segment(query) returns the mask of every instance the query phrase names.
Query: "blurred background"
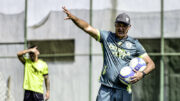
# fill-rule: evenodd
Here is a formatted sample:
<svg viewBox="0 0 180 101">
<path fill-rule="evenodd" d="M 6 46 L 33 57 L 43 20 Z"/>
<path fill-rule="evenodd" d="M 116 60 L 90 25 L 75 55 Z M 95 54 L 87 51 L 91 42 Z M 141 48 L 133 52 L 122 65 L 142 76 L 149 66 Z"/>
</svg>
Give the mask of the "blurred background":
<svg viewBox="0 0 180 101">
<path fill-rule="evenodd" d="M 66 21 L 63 19 L 67 16 L 62 11 L 62 6 L 66 6 L 69 11 L 78 17 L 86 21 L 96 28 L 102 30 L 109 30 L 114 31 L 114 23 L 116 16 L 120 13 L 125 12 L 130 16 L 132 26 L 129 32 L 129 36 L 139 39 L 156 65 L 156 69 L 151 74 L 146 76 L 144 79 L 133 85 L 133 101 L 180 101 L 180 56 L 180 9 L 180 0 L 0 0 L 0 80 L 0 101 L 23 101 L 24 94 L 23 85 L 24 66 L 19 61 L 16 56 L 17 52 L 25 49 L 30 45 L 34 44 L 38 45 L 41 53 L 40 58 L 46 61 L 49 67 L 50 87 L 50 97 L 49 101 L 95 101 L 100 84 L 98 81 L 101 71 L 103 62 L 101 44 L 95 40 L 91 38 L 84 32 L 75 26 L 70 20 Z"/>
</svg>

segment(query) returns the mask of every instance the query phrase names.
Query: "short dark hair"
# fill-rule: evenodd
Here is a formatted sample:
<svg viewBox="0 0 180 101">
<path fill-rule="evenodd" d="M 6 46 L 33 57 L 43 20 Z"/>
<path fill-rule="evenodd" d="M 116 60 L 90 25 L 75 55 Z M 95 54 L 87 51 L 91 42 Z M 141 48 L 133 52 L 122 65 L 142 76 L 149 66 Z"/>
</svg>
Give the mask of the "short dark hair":
<svg viewBox="0 0 180 101">
<path fill-rule="evenodd" d="M 36 45 L 31 45 L 28 49 L 36 47 L 39 47 Z"/>
</svg>

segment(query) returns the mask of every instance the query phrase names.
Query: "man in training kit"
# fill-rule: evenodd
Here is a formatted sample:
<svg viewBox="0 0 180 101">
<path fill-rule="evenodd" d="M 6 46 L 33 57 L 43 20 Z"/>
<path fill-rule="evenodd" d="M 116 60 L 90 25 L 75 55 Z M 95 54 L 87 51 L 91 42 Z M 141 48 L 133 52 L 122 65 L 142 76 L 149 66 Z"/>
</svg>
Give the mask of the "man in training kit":
<svg viewBox="0 0 180 101">
<path fill-rule="evenodd" d="M 29 49 L 18 52 L 17 55 L 19 59 L 25 66 L 24 76 L 24 80 L 23 87 L 25 91 L 24 96 L 24 101 L 44 101 L 43 92 L 44 94 L 43 88 L 43 84 L 45 78 L 46 93 L 45 98 L 45 100 L 48 100 L 50 95 L 50 83 L 48 75 L 48 67 L 46 63 L 42 60 L 38 59 L 38 55 L 40 54 L 38 48 L 37 50 L 37 46 L 33 46 L 29 48 Z M 24 56 L 27 53 L 29 53 L 29 58 L 28 58 Z"/>
<path fill-rule="evenodd" d="M 124 84 L 120 81 L 118 76 L 120 71 L 123 67 L 128 66 L 131 59 L 136 57 L 140 57 L 145 61 L 147 65 L 146 69 L 142 72 L 134 70 L 136 74 L 136 75 L 132 77 L 131 83 L 135 83 L 140 80 L 146 75 L 150 73 L 155 67 L 154 63 L 150 57 L 148 55 L 143 47 L 138 41 L 137 39 L 133 39 L 133 38 L 127 35 L 128 31 L 129 30 L 131 26 L 130 21 L 130 17 L 126 14 L 124 13 L 120 14 L 116 17 L 115 24 L 115 33 L 114 33 L 110 31 L 104 31 L 94 28 L 86 22 L 80 19 L 73 15 L 64 7 L 62 7 L 63 11 L 68 15 L 65 19 L 65 20 L 69 19 L 73 21 L 76 25 L 98 41 L 102 44 L 103 51 L 104 61 L 103 67 L 100 79 L 101 87 L 100 87 L 96 101 L 130 101 L 132 100 L 132 96 L 131 91 L 130 92 L 131 87 Z"/>
</svg>

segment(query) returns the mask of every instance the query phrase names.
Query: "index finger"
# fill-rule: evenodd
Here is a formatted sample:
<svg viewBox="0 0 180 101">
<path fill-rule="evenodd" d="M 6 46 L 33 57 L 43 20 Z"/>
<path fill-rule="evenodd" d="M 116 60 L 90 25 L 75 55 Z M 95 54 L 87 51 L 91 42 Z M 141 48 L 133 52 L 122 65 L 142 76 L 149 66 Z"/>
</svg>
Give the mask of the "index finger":
<svg viewBox="0 0 180 101">
<path fill-rule="evenodd" d="M 64 6 L 62 6 L 62 9 L 66 9 L 66 7 Z"/>
<path fill-rule="evenodd" d="M 65 6 L 62 6 L 62 9 L 67 12 L 68 11 Z"/>
</svg>

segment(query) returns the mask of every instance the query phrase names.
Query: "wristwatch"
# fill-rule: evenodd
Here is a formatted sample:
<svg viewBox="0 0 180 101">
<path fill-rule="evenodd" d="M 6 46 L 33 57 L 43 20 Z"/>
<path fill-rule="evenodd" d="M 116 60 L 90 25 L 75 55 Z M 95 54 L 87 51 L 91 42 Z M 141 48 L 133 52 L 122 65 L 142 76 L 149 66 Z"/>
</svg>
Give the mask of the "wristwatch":
<svg viewBox="0 0 180 101">
<path fill-rule="evenodd" d="M 146 74 L 143 70 L 142 72 L 143 74 L 143 79 L 146 75 Z"/>
</svg>

